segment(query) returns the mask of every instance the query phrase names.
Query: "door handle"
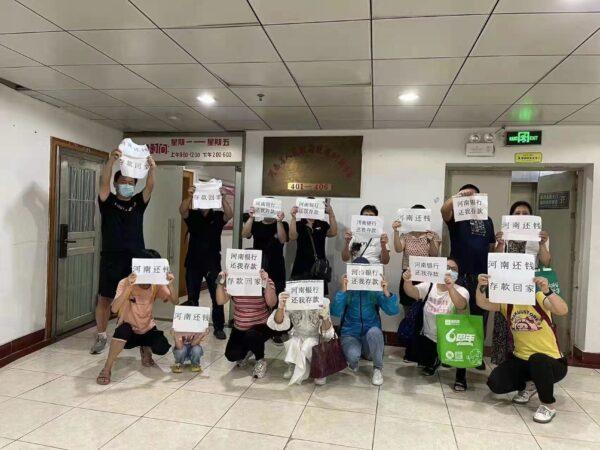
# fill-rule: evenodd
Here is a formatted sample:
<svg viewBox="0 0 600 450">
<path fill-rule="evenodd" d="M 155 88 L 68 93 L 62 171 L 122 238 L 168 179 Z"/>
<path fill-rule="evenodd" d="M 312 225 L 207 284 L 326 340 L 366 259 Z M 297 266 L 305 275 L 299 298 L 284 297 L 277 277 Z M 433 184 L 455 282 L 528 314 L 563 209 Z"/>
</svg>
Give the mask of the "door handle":
<svg viewBox="0 0 600 450">
<path fill-rule="evenodd" d="M 74 243 L 77 241 L 68 240 L 68 224 L 59 224 L 59 247 L 58 258 L 62 259 L 67 257 L 68 245 L 70 243 Z"/>
</svg>

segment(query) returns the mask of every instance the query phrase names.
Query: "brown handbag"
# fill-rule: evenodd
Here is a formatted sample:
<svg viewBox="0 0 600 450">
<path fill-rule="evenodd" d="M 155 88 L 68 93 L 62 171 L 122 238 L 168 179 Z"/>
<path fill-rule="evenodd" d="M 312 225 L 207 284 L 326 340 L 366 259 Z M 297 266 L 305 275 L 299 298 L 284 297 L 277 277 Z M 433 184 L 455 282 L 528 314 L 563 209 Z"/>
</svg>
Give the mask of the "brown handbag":
<svg viewBox="0 0 600 450">
<path fill-rule="evenodd" d="M 328 341 L 323 341 L 320 333 L 319 338 L 319 343 L 312 348 L 312 354 L 310 374 L 310 378 L 323 378 L 329 376 L 345 369 L 347 365 L 346 359 L 343 352 L 340 339 L 334 334 L 334 338 Z"/>
</svg>

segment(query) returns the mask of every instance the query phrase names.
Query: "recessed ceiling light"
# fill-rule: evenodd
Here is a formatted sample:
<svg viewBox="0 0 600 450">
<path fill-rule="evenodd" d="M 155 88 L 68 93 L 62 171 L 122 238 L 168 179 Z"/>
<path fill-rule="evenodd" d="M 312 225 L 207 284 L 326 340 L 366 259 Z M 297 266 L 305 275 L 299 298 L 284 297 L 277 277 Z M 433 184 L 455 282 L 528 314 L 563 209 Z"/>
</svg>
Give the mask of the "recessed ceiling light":
<svg viewBox="0 0 600 450">
<path fill-rule="evenodd" d="M 419 99 L 419 95 L 417 93 L 413 92 L 407 92 L 400 95 L 399 95 L 398 99 L 402 102 L 408 103 L 413 102 Z"/>
<path fill-rule="evenodd" d="M 171 115 L 167 117 L 169 118 L 167 119 L 172 120 L 179 120 L 179 117 L 176 115 Z"/>
<path fill-rule="evenodd" d="M 216 101 L 214 97 L 208 94 L 204 94 L 202 95 L 197 97 L 197 100 L 206 105 L 213 105 Z"/>
</svg>

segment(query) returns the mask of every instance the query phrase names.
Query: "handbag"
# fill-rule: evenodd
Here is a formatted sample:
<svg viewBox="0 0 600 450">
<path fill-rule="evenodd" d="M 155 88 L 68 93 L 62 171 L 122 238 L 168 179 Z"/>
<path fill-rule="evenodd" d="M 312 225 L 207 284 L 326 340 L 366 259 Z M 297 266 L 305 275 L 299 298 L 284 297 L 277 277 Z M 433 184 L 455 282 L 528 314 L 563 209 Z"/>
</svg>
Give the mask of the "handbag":
<svg viewBox="0 0 600 450">
<path fill-rule="evenodd" d="M 441 362 L 452 367 L 463 368 L 474 368 L 482 365 L 484 339 L 483 322 L 482 316 L 469 315 L 464 314 L 442 314 L 436 315 L 437 337 L 437 351 Z"/>
<path fill-rule="evenodd" d="M 319 338 L 319 343 L 312 348 L 312 353 L 310 373 L 310 378 L 323 378 L 344 370 L 348 366 L 343 352 L 340 339 L 334 334 L 334 338 L 328 341 L 322 341 L 322 337 L 320 333 Z"/>
<path fill-rule="evenodd" d="M 324 280 L 326 282 L 330 282 L 332 277 L 332 270 L 328 260 L 325 258 L 319 258 L 317 255 L 316 249 L 312 235 L 312 231 L 308 231 L 309 237 L 313 251 L 315 260 L 310 270 L 310 275 L 312 279 L 320 280 Z"/>
<path fill-rule="evenodd" d="M 424 301 L 415 301 L 407 310 L 405 316 L 400 323 L 398 328 L 397 335 L 398 340 L 401 346 L 408 347 L 421 332 L 423 324 L 423 310 L 433 286 L 431 283 Z"/>
</svg>

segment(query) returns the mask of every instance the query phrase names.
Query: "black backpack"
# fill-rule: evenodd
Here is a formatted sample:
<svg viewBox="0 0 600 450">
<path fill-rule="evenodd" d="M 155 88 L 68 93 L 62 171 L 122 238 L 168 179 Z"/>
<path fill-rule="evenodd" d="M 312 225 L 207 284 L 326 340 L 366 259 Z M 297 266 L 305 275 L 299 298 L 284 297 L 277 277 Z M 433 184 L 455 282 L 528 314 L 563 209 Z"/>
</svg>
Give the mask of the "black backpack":
<svg viewBox="0 0 600 450">
<path fill-rule="evenodd" d="M 421 332 L 423 325 L 423 310 L 433 286 L 431 283 L 424 301 L 417 301 L 410 306 L 406 312 L 405 316 L 400 323 L 398 328 L 397 335 L 398 340 L 401 346 L 408 347 L 416 338 Z"/>
</svg>

